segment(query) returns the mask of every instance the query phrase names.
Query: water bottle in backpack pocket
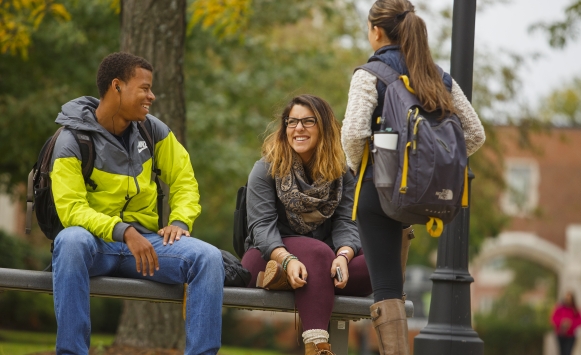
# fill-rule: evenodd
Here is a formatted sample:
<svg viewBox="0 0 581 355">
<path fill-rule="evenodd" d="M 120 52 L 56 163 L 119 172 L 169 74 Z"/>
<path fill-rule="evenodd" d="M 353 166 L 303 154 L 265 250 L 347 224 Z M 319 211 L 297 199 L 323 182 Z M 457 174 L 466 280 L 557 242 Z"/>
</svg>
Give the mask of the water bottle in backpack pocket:
<svg viewBox="0 0 581 355">
<path fill-rule="evenodd" d="M 391 200 L 393 192 L 396 183 L 399 161 L 399 154 L 397 149 L 398 133 L 390 130 L 378 131 L 374 132 L 373 141 L 373 148 L 372 150 L 374 163 L 373 178 L 374 183 L 377 189 L 384 191 L 387 199 Z"/>
</svg>

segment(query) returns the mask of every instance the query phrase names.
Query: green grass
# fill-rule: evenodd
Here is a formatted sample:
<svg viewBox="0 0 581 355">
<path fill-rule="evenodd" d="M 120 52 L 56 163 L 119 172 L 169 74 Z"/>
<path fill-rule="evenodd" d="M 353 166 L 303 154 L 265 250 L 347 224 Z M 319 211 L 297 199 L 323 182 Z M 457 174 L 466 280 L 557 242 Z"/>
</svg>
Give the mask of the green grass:
<svg viewBox="0 0 581 355">
<path fill-rule="evenodd" d="M 55 349 L 55 344 L 56 334 L 52 333 L 44 333 L 4 330 L 0 330 L 0 355 L 25 355 L 37 352 L 46 351 L 50 351 Z M 92 346 L 106 346 L 112 344 L 115 335 L 107 335 L 95 334 L 91 336 L 91 342 Z"/>
<path fill-rule="evenodd" d="M 218 353 L 218 355 L 283 355 L 285 354 L 274 350 L 261 350 L 253 349 L 239 348 L 235 348 L 227 346 L 223 346 Z"/>
<path fill-rule="evenodd" d="M 6 330 L 0 330 L 0 355 L 26 355 L 37 352 L 48 351 L 54 351 L 55 345 L 56 334 L 52 333 L 44 333 Z M 223 346 L 219 351 L 219 355 L 282 355 L 282 353 L 275 351 L 248 349 Z M 107 335 L 95 334 L 91 336 L 91 346 L 106 346 L 112 344 L 114 339 L 114 335 Z"/>
<path fill-rule="evenodd" d="M 237 348 L 224 346 L 220 348 L 218 355 L 283 355 L 283 353 L 271 350 L 261 350 L 241 348 Z"/>
</svg>

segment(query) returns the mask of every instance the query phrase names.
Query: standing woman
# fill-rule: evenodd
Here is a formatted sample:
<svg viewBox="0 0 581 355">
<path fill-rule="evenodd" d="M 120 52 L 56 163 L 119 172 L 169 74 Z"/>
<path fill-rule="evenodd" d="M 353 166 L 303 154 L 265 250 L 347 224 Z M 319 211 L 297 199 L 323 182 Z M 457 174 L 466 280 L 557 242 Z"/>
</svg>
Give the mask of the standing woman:
<svg viewBox="0 0 581 355">
<path fill-rule="evenodd" d="M 249 287 L 257 286 L 273 290 L 294 290 L 296 307 L 303 325 L 303 337 L 306 355 L 332 354 L 328 341 L 329 335 L 327 331 L 334 302 L 334 295 L 366 296 L 371 293 L 371 285 L 355 222 L 351 219 L 354 193 L 354 178 L 347 170 L 340 140 L 340 127 L 328 103 L 320 98 L 309 95 L 302 95 L 291 99 L 279 120 L 277 130 L 266 138 L 262 148 L 262 159 L 256 162 L 249 176 L 247 192 L 247 209 L 249 236 L 246 241 L 246 252 L 242 259 L 242 265 L 251 272 L 252 278 Z M 342 278 L 338 277 L 337 267 L 341 270 Z"/>
<path fill-rule="evenodd" d="M 402 299 L 403 287 L 402 271 L 405 267 L 406 251 L 402 257 L 402 227 L 402 223 L 388 217 L 381 208 L 377 191 L 372 180 L 373 164 L 369 164 L 364 172 L 359 171 L 365 145 L 369 143 L 373 131 L 379 130 L 379 125 L 371 119 L 382 116 L 386 86 L 372 74 L 363 70 L 357 70 L 352 78 L 347 109 L 342 129 L 342 142 L 349 168 L 357 175 L 364 174 L 358 202 L 357 216 L 358 226 L 372 283 L 375 303 L 371 307 L 371 316 L 378 337 L 381 354 L 408 354 L 408 337 L 404 303 Z M 368 39 L 375 53 L 368 61 L 380 60 L 411 80 L 411 86 L 427 111 L 439 110 L 456 113 L 462 122 L 468 155 L 473 154 L 485 141 L 484 129 L 476 113 L 458 85 L 448 74 L 441 76 L 430 54 L 425 23 L 415 12 L 414 6 L 408 0 L 378 0 L 373 5 L 368 14 Z"/>
<path fill-rule="evenodd" d="M 564 295 L 562 302 L 556 306 L 551 317 L 551 320 L 557 336 L 561 355 L 571 355 L 576 339 L 576 331 L 579 326 L 581 326 L 581 315 L 577 309 L 573 292 L 569 291 Z"/>
</svg>

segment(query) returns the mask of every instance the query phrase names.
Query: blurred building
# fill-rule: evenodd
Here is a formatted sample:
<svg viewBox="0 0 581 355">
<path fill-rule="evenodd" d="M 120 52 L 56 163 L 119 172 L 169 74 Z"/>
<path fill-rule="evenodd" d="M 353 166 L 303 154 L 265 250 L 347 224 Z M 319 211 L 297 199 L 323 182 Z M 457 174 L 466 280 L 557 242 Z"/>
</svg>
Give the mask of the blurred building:
<svg viewBox="0 0 581 355">
<path fill-rule="evenodd" d="M 531 261 L 551 271 L 557 276 L 559 297 L 566 290 L 573 290 L 577 297 L 577 303 L 581 302 L 581 221 L 581 128 L 550 128 L 526 132 L 519 127 L 497 126 L 494 130 L 504 156 L 503 169 L 506 187 L 499 197 L 498 207 L 512 219 L 499 235 L 486 241 L 480 253 L 471 260 L 470 271 L 475 280 L 472 286 L 472 312 L 489 312 L 494 302 L 502 293 L 506 285 L 513 281 L 513 272 L 503 269 L 503 258 L 516 257 Z M 521 297 L 521 301 L 533 305 L 539 305 L 546 301 L 549 286 L 540 282 L 535 288 Z M 544 354 L 553 354 L 554 347 L 548 346 Z M 578 351 L 574 354 L 581 354 L 581 346 Z"/>
<path fill-rule="evenodd" d="M 0 229 L 10 234 L 17 234 L 19 225 L 20 225 L 19 220 L 23 218 L 22 212 L 18 208 L 18 204 L 10 196 L 0 192 Z"/>
<path fill-rule="evenodd" d="M 554 272 L 559 277 L 559 290 L 572 289 L 581 296 L 581 280 L 574 269 L 576 264 L 575 251 L 581 243 L 578 228 L 574 226 L 581 224 L 581 128 L 553 128 L 536 132 L 528 132 L 529 138 L 517 127 L 500 126 L 494 128 L 504 154 L 504 175 L 507 187 L 499 197 L 499 206 L 503 212 L 512 217 L 511 222 L 498 237 L 488 240 L 480 254 L 471 262 L 471 273 L 475 280 L 473 287 L 472 305 L 474 311 L 488 309 L 502 288 L 513 279 L 509 272 L 500 270 L 494 259 L 513 256 L 527 259 L 539 264 Z"/>
</svg>

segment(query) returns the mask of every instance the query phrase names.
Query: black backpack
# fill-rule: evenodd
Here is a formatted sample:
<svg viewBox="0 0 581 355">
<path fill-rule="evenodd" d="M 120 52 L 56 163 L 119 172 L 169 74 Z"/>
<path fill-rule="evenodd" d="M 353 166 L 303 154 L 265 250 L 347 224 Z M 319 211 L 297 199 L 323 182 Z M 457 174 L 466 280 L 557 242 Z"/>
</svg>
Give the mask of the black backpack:
<svg viewBox="0 0 581 355">
<path fill-rule="evenodd" d="M 64 127 L 60 127 L 53 135 L 47 139 L 41 150 L 37 161 L 34 165 L 28 177 L 27 199 L 26 234 L 31 233 L 32 217 L 32 211 L 36 213 L 37 221 L 42 231 L 48 239 L 54 240 L 60 231 L 64 228 L 57 214 L 51 190 L 51 180 L 49 176 L 49 171 L 55 144 L 57 139 Z M 98 187 L 90 177 L 94 167 L 95 153 L 93 139 L 89 132 L 67 128 L 72 133 L 80 148 L 82 173 L 85 183 L 94 190 Z M 154 146 L 151 122 L 147 119 L 142 122 L 138 122 L 138 129 L 153 157 L 154 155 Z M 163 212 L 163 200 L 164 196 L 158 176 L 161 172 L 156 168 L 154 159 L 153 169 L 158 195 L 157 204 L 158 210 Z M 162 212 L 159 216 L 158 224 L 162 229 Z"/>
<path fill-rule="evenodd" d="M 246 198 L 247 185 L 240 187 L 237 194 L 236 207 L 234 214 L 233 242 L 233 246 L 235 251 L 240 258 L 242 258 L 245 252 L 245 241 L 248 235 L 247 215 Z"/>
</svg>

